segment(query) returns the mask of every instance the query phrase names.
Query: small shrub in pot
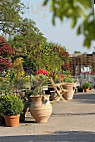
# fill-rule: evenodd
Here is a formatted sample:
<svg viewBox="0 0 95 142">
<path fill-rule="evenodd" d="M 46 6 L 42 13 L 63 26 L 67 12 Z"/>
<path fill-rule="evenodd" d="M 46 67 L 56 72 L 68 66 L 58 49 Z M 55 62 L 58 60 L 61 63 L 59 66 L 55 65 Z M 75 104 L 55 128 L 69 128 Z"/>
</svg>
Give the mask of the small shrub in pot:
<svg viewBox="0 0 95 142">
<path fill-rule="evenodd" d="M 84 84 L 82 85 L 85 92 L 88 92 L 91 86 L 91 84 L 87 82 L 86 83 L 82 83 Z"/>
<path fill-rule="evenodd" d="M 0 113 L 4 115 L 5 120 L 6 124 L 6 126 L 15 126 L 19 125 L 19 122 L 20 112 L 21 114 L 24 108 L 24 105 L 21 99 L 17 97 L 16 97 L 13 95 L 2 95 L 0 99 L 1 100 L 0 103 Z"/>
</svg>

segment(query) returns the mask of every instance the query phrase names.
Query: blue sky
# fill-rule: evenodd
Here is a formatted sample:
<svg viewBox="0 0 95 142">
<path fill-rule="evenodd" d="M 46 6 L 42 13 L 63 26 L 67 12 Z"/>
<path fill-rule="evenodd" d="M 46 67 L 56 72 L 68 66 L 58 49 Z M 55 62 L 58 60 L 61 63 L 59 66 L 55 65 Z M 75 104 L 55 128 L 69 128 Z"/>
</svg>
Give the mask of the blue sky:
<svg viewBox="0 0 95 142">
<path fill-rule="evenodd" d="M 82 53 L 85 52 L 92 53 L 93 51 L 93 44 L 92 47 L 89 49 L 85 48 L 83 45 L 83 41 L 84 37 L 81 35 L 82 36 L 77 36 L 76 33 L 76 27 L 75 29 L 71 29 L 70 24 L 70 20 L 66 19 L 61 23 L 59 19 L 56 19 L 56 26 L 53 26 L 52 21 L 52 14 L 49 9 L 49 6 L 43 7 L 42 4 L 43 0 L 21 0 L 21 2 L 22 2 L 28 7 L 30 8 L 28 10 L 24 10 L 25 14 L 24 13 L 23 17 L 26 17 L 36 22 L 36 25 L 44 35 L 47 39 L 49 41 L 55 42 L 61 44 L 61 45 L 66 47 L 66 49 L 70 52 L 68 53 L 73 53 L 75 51 L 81 51 Z"/>
</svg>

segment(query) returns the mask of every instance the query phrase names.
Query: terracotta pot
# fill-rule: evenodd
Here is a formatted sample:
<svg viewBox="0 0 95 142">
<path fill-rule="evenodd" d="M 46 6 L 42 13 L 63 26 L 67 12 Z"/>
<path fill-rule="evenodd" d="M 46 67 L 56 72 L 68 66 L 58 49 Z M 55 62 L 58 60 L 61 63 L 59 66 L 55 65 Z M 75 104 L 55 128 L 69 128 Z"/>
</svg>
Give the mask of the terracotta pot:
<svg viewBox="0 0 95 142">
<path fill-rule="evenodd" d="M 69 91 L 64 93 L 64 98 L 67 100 L 71 100 L 73 97 L 75 89 L 75 85 L 77 84 L 74 83 L 65 83 L 63 86 L 64 90 L 65 89 Z"/>
<path fill-rule="evenodd" d="M 84 92 L 85 90 L 85 92 L 89 92 L 89 88 L 85 88 Z"/>
<path fill-rule="evenodd" d="M 41 123 L 42 122 L 47 122 L 47 121 L 49 118 L 52 112 L 52 107 L 49 101 L 49 95 L 44 95 L 46 96 L 41 97 L 43 96 L 31 96 L 31 100 L 30 111 L 31 115 L 33 116 L 36 121 L 37 122 Z"/>
<path fill-rule="evenodd" d="M 5 115 L 4 117 L 5 119 L 6 126 L 10 127 L 14 127 L 19 125 L 19 119 L 20 115 L 16 115 L 10 116 Z"/>
</svg>

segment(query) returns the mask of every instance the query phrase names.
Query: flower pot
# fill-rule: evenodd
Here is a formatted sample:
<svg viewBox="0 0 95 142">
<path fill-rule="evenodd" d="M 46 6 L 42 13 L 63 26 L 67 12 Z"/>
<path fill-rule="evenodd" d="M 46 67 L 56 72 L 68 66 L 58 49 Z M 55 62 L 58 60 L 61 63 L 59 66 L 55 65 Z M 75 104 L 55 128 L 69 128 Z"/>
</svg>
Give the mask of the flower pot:
<svg viewBox="0 0 95 142">
<path fill-rule="evenodd" d="M 85 92 L 89 92 L 89 88 L 85 88 L 84 90 Z"/>
<path fill-rule="evenodd" d="M 4 116 L 5 120 L 6 126 L 10 127 L 14 127 L 19 125 L 19 119 L 20 115 L 18 114 L 19 115 L 8 116 L 6 115 Z"/>
<path fill-rule="evenodd" d="M 31 96 L 31 100 L 30 111 L 31 115 L 33 116 L 36 121 L 36 122 L 40 123 L 43 122 L 47 122 L 47 121 L 49 118 L 52 112 L 52 107 L 49 101 L 49 95 L 44 95 L 46 96 Z"/>
<path fill-rule="evenodd" d="M 63 86 L 64 90 L 65 89 L 69 91 L 64 93 L 64 98 L 67 100 L 71 100 L 73 97 L 75 89 L 75 85 L 77 84 L 74 83 L 65 83 Z"/>
<path fill-rule="evenodd" d="M 78 87 L 78 92 L 83 92 L 83 87 Z"/>
</svg>

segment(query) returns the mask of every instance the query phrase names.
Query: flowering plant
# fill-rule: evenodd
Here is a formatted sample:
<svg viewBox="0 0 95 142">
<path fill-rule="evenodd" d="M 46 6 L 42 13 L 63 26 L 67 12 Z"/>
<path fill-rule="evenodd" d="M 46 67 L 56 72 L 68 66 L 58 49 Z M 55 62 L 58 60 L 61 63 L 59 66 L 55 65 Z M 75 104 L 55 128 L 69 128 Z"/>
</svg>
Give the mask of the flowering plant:
<svg viewBox="0 0 95 142">
<path fill-rule="evenodd" d="M 7 94 L 13 94 L 14 90 L 16 90 L 25 89 L 27 86 L 28 81 L 29 83 L 29 76 L 24 76 L 26 75 L 20 76 L 19 76 L 17 71 L 12 68 L 12 69 L 7 72 L 1 74 L 3 75 L 0 77 L 0 94 L 3 94 L 1 93 L 5 94 L 9 93 Z"/>
<path fill-rule="evenodd" d="M 26 92 L 26 96 L 29 97 L 31 95 L 44 95 L 44 93 L 43 86 L 48 84 L 49 81 L 48 72 L 43 70 L 39 70 L 34 73 L 37 75 L 33 76 L 33 74 L 31 78 L 32 78 L 31 84 L 32 82 L 31 90 L 29 90 Z"/>
<path fill-rule="evenodd" d="M 48 71 L 45 71 L 42 69 L 39 70 L 34 73 L 37 74 L 42 74 L 48 76 L 48 74 L 49 76 Z"/>
<path fill-rule="evenodd" d="M 95 73 L 93 72 L 90 73 L 93 75 L 95 75 Z"/>
<path fill-rule="evenodd" d="M 85 72 L 85 74 L 89 74 L 89 72 Z"/>
</svg>

